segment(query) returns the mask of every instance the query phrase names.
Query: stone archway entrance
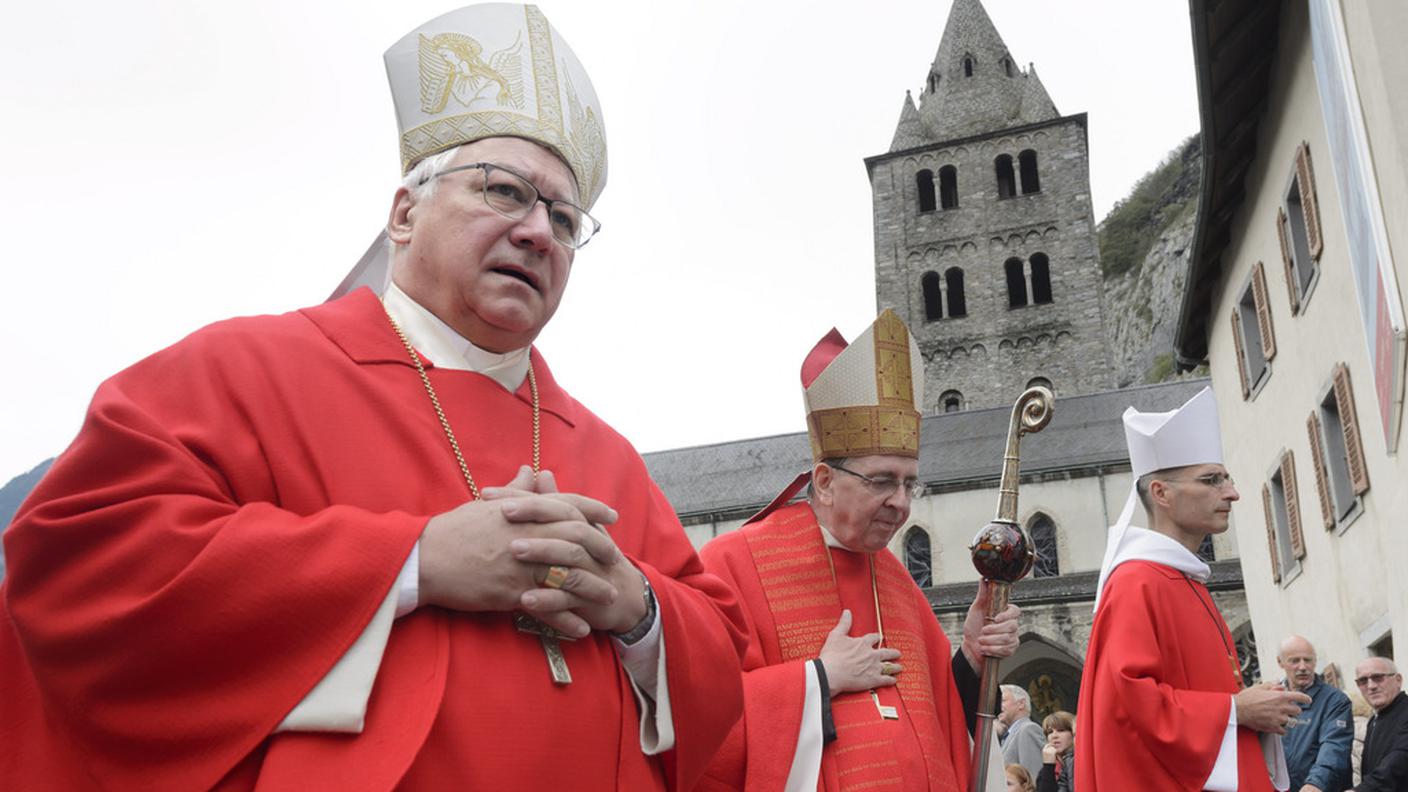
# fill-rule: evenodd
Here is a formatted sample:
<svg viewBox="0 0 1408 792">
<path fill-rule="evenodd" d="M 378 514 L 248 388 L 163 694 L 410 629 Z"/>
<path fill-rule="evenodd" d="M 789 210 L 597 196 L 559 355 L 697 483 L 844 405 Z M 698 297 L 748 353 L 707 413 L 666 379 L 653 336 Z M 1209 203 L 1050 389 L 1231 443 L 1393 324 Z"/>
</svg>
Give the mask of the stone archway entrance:
<svg viewBox="0 0 1408 792">
<path fill-rule="evenodd" d="M 1002 684 L 1016 684 L 1028 692 L 1032 705 L 1032 719 L 1039 724 L 1045 716 L 1060 710 L 1075 713 L 1078 698 L 1082 667 L 1081 661 L 1067 651 L 1036 634 L 1029 633 L 1022 636 L 1019 651 L 1012 657 L 1002 662 Z"/>
</svg>

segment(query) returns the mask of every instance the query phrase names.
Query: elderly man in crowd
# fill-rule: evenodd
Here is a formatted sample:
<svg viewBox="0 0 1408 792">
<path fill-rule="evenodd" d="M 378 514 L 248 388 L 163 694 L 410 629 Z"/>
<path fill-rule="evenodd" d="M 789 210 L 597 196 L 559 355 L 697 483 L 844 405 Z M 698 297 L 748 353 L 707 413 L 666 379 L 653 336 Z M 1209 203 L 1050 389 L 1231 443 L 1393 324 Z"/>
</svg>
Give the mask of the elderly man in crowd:
<svg viewBox="0 0 1408 792">
<path fill-rule="evenodd" d="M 1017 608 L 1011 605 L 991 621 L 985 621 L 989 587 L 984 583 L 965 620 L 961 650 L 953 654 L 925 596 L 886 546 L 908 518 L 912 501 L 923 490 L 918 475 L 919 421 L 923 376 L 910 367 L 922 359 L 905 325 L 887 310 L 850 346 L 833 328 L 802 363 L 802 380 L 814 465 L 740 530 L 713 539 L 701 552 L 706 568 L 737 586 L 748 616 L 749 646 L 744 659 L 745 713 L 711 767 L 700 790 L 811 791 L 821 789 L 967 790 L 970 770 L 970 736 L 983 655 L 1010 656 L 1017 648 Z M 787 505 L 809 479 L 808 500 Z"/>
<path fill-rule="evenodd" d="M 404 185 L 395 192 L 386 232 L 396 250 L 384 296 L 363 288 L 317 308 L 214 324 L 120 373 L 99 387 L 82 431 L 21 509 L 4 542 L 10 569 L 0 613 L 0 788 L 13 789 L 682 790 L 690 789 L 741 710 L 741 617 L 730 590 L 704 570 L 665 499 L 630 444 L 561 389 L 532 343 L 559 306 L 577 251 L 600 226 L 588 213 L 605 184 L 606 152 L 599 103 L 579 60 L 535 6 L 489 4 L 452 11 L 412 31 L 385 54 L 400 126 Z"/>
<path fill-rule="evenodd" d="M 1310 703 L 1303 705 L 1301 714 L 1289 725 L 1284 741 L 1291 790 L 1302 792 L 1341 792 L 1351 785 L 1351 754 L 1353 739 L 1353 722 L 1352 707 L 1347 695 L 1328 684 L 1316 672 L 1316 653 L 1309 640 L 1293 634 L 1282 641 L 1277 652 L 1277 662 L 1285 674 L 1283 684 L 1287 689 L 1302 692 L 1311 697 Z"/>
<path fill-rule="evenodd" d="M 1402 691 L 1403 679 L 1394 663 L 1387 658 L 1376 657 L 1363 660 L 1356 668 L 1355 683 L 1375 712 L 1367 727 L 1361 767 L 1361 778 L 1355 792 L 1401 792 L 1408 789 L 1408 696 Z"/>
<path fill-rule="evenodd" d="M 1075 788 L 1083 792 L 1123 792 L 1137 789 L 1272 792 L 1272 772 L 1265 759 L 1258 733 L 1282 734 L 1310 696 L 1271 685 L 1244 687 L 1232 636 L 1205 584 L 1210 569 L 1195 553 L 1206 537 L 1228 531 L 1231 504 L 1240 497 L 1223 461 L 1217 409 L 1211 388 L 1205 388 L 1177 410 L 1153 414 L 1128 408 L 1123 416 L 1135 483 L 1121 516 L 1111 530 L 1096 592 L 1097 607 L 1079 694 Z M 1130 525 L 1136 501 L 1143 504 L 1150 522 L 1147 529 Z"/>
<path fill-rule="evenodd" d="M 1021 764 L 1035 778 L 1040 772 L 1043 762 L 1042 750 L 1046 740 L 1041 726 L 1031 720 L 1031 706 L 1030 697 L 1024 689 L 1016 685 L 1001 685 L 1001 708 L 997 718 L 998 727 L 1002 732 L 1002 754 L 1004 764 Z"/>
</svg>

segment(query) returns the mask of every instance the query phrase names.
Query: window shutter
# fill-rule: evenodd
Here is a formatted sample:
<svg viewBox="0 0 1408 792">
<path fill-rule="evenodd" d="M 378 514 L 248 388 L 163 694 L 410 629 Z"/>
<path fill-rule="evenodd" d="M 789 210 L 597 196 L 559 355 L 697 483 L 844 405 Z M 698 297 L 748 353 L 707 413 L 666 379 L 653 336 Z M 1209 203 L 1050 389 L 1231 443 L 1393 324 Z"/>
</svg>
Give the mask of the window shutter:
<svg viewBox="0 0 1408 792">
<path fill-rule="evenodd" d="M 1258 325 L 1260 331 L 1263 356 L 1268 362 L 1272 360 L 1276 353 L 1276 346 L 1272 321 L 1269 307 L 1268 296 L 1263 263 L 1258 261 L 1253 271 L 1252 283 L 1255 308 Z"/>
<path fill-rule="evenodd" d="M 1262 490 L 1265 520 L 1266 521 L 1268 548 L 1270 556 L 1273 581 L 1279 584 L 1281 577 L 1278 553 L 1274 517 L 1269 486 L 1264 484 Z"/>
<path fill-rule="evenodd" d="M 1237 370 L 1239 375 L 1242 396 L 1245 401 L 1249 397 L 1250 392 L 1246 369 L 1245 357 L 1239 319 L 1237 311 L 1234 307 L 1231 317 L 1232 321 L 1233 337 L 1237 360 Z"/>
<path fill-rule="evenodd" d="M 1323 248 L 1323 244 L 1318 207 L 1318 200 L 1308 142 L 1303 142 L 1297 151 L 1297 177 L 1309 251 L 1312 259 L 1318 260 Z"/>
<path fill-rule="evenodd" d="M 1293 452 L 1288 449 L 1282 459 L 1280 469 L 1288 523 L 1287 527 L 1293 556 L 1297 559 L 1303 559 L 1306 555 L 1306 551 L 1299 510 L 1298 491 L 1296 479 Z"/>
<path fill-rule="evenodd" d="M 1335 524 L 1333 506 L 1328 489 L 1328 479 L 1325 463 L 1325 459 L 1321 437 L 1321 424 L 1319 418 L 1319 407 L 1313 409 L 1307 421 L 1307 426 L 1315 469 L 1316 487 L 1321 507 L 1324 528 L 1328 530 L 1333 528 Z"/>
<path fill-rule="evenodd" d="M 1288 291 L 1292 315 L 1296 315 L 1299 309 L 1300 299 L 1298 283 L 1291 251 L 1291 246 L 1288 231 L 1288 220 L 1284 210 L 1277 208 L 1277 233 Z"/>
<path fill-rule="evenodd" d="M 1353 490 L 1356 495 L 1362 495 L 1369 487 L 1367 470 L 1347 366 L 1341 363 L 1336 366 L 1334 373 L 1334 389 L 1342 427 L 1349 471 Z"/>
</svg>

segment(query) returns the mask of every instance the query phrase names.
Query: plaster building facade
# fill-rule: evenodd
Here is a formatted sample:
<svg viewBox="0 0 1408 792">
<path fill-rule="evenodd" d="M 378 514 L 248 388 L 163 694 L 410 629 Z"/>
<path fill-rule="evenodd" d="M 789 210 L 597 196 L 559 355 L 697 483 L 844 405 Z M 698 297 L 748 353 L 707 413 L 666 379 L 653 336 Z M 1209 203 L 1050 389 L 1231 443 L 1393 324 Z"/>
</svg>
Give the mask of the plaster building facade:
<svg viewBox="0 0 1408 792">
<path fill-rule="evenodd" d="M 1203 128 L 1204 172 L 1200 212 L 1176 341 L 1179 358 L 1186 367 L 1207 361 L 1217 392 L 1229 460 L 1245 496 L 1233 509 L 1256 640 L 1267 655 L 1287 633 L 1302 633 L 1316 645 L 1320 661 L 1349 671 L 1366 654 L 1392 656 L 1394 639 L 1408 634 L 1408 581 L 1398 570 L 1408 553 L 1408 477 L 1402 414 L 1405 368 L 1404 283 L 1408 233 L 1408 98 L 1401 87 L 1408 81 L 1408 9 L 1401 4 L 1306 0 L 1275 2 L 1194 0 L 1190 3 Z"/>
<path fill-rule="evenodd" d="M 1007 404 L 1035 378 L 1046 380 L 1060 396 L 1115 387 L 1103 329 L 1101 276 L 1090 196 L 1086 115 L 1060 115 L 1033 67 L 1019 68 L 979 0 L 955 0 L 937 51 L 917 100 L 907 91 L 889 152 L 865 159 L 873 196 L 877 306 L 894 310 L 911 328 L 925 358 L 927 411 L 950 411 Z"/>
</svg>

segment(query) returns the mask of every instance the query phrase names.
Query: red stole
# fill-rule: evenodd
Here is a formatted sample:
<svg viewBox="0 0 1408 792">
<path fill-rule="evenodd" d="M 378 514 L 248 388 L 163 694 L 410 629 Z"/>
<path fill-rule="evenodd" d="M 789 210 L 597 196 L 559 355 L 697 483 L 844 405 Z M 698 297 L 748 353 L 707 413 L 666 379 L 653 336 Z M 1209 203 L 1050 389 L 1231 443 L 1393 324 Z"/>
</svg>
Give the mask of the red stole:
<svg viewBox="0 0 1408 792">
<path fill-rule="evenodd" d="M 920 619 L 932 619 L 932 613 L 914 608 L 914 582 L 886 550 L 875 555 L 875 581 L 886 644 L 901 651 L 904 668 L 895 687 L 879 689 L 880 703 L 898 708 L 900 720 L 882 720 L 869 691 L 841 694 L 831 701 L 838 738 L 824 753 L 823 766 L 829 787 L 847 789 L 898 783 L 907 788 L 958 789 L 958 782 L 948 756 L 930 683 L 931 675 Z M 816 658 L 847 601 L 852 603 L 853 636 L 877 631 L 868 562 L 866 556 L 837 550 L 836 583 L 818 524 L 809 504 L 798 504 L 779 511 L 757 529 L 743 529 L 775 624 L 782 663 Z"/>
</svg>

